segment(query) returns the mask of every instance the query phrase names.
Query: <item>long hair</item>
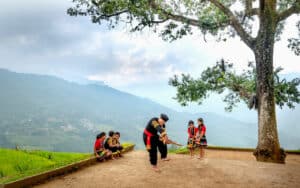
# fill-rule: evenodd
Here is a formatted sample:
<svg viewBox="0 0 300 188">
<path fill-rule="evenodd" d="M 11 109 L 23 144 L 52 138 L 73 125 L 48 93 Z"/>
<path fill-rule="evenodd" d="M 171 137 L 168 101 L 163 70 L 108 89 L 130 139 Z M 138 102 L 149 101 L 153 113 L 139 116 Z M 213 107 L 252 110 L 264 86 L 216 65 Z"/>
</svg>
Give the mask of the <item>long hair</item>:
<svg viewBox="0 0 300 188">
<path fill-rule="evenodd" d="M 203 118 L 198 118 L 198 121 L 201 122 L 201 125 L 198 125 L 198 129 L 199 129 L 204 125 L 204 121 Z"/>
<path fill-rule="evenodd" d="M 96 136 L 96 139 L 99 139 L 106 135 L 106 133 L 104 132 L 102 132 Z"/>
</svg>

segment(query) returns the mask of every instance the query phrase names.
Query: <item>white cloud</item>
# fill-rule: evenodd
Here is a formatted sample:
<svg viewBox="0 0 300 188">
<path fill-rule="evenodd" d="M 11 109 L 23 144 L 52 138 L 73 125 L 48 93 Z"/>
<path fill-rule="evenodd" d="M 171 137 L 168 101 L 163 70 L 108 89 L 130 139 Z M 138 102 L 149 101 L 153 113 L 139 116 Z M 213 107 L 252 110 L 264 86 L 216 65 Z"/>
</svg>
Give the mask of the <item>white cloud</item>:
<svg viewBox="0 0 300 188">
<path fill-rule="evenodd" d="M 27 1 L 15 6 L 16 1 L 1 2 L 0 10 L 0 25 L 2 29 L 0 33 L 0 55 L 2 59 L 0 67 L 18 71 L 53 75 L 76 81 L 84 79 L 102 81 L 114 87 L 141 95 L 150 97 L 154 100 L 169 103 L 176 92 L 167 85 L 168 80 L 173 74 L 189 73 L 193 76 L 197 76 L 206 68 L 213 65 L 217 60 L 224 58 L 234 63 L 236 69 L 240 71 L 247 68 L 248 61 L 254 60 L 253 54 L 239 38 L 231 39 L 226 42 L 216 43 L 214 39 L 208 38 L 208 43 L 204 42 L 202 36 L 196 35 L 186 37 L 172 43 L 165 42 L 154 33 L 145 31 L 141 33 L 129 33 L 126 29 L 120 28 L 116 30 L 107 30 L 106 27 L 93 24 L 87 18 L 69 17 L 65 11 L 70 5 L 68 1 L 54 0 L 43 1 L 35 0 Z M 294 17 L 288 20 L 282 40 L 276 44 L 274 60 L 276 66 L 282 66 L 285 73 L 300 72 L 299 56 L 295 56 L 287 47 L 286 38 L 297 34 L 295 24 L 299 17 Z M 157 94 L 156 90 L 163 90 L 164 94 Z M 151 88 L 146 91 L 146 87 Z"/>
</svg>

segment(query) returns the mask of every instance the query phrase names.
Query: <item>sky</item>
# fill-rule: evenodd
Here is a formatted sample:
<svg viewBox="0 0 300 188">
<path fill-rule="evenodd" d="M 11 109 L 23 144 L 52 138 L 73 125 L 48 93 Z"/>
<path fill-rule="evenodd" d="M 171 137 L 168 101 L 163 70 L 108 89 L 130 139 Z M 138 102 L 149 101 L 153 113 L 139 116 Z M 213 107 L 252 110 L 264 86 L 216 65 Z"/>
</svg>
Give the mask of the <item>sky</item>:
<svg viewBox="0 0 300 188">
<path fill-rule="evenodd" d="M 71 17 L 66 14 L 66 10 L 73 4 L 68 0 L 11 0 L 7 1 L 1 0 L 0 5 L 0 68 L 18 72 L 57 76 L 66 80 L 82 83 L 103 83 L 120 90 L 144 97 L 179 111 L 186 111 L 195 113 L 208 112 L 224 113 L 225 106 L 222 102 L 222 96 L 214 95 L 201 106 L 193 105 L 182 107 L 173 99 L 176 93 L 175 89 L 168 85 L 168 81 L 174 74 L 187 73 L 197 77 L 206 68 L 215 64 L 215 62 L 223 58 L 233 63 L 237 70 L 240 71 L 246 68 L 248 61 L 253 61 L 254 57 L 251 51 L 237 38 L 220 43 L 209 37 L 205 43 L 202 36 L 196 34 L 171 43 L 166 42 L 150 31 L 145 31 L 141 33 L 129 33 L 128 28 L 120 27 L 115 30 L 110 30 L 104 25 L 92 24 L 88 17 Z M 275 44 L 275 66 L 283 66 L 285 74 L 300 73 L 300 57 L 293 54 L 287 47 L 287 38 L 298 36 L 295 25 L 300 16 L 292 16 L 287 22 L 281 41 Z M 239 108 L 227 116 L 239 116 L 245 112 L 249 113 L 243 104 Z M 247 117 L 254 117 L 256 112 L 251 112 Z"/>
</svg>

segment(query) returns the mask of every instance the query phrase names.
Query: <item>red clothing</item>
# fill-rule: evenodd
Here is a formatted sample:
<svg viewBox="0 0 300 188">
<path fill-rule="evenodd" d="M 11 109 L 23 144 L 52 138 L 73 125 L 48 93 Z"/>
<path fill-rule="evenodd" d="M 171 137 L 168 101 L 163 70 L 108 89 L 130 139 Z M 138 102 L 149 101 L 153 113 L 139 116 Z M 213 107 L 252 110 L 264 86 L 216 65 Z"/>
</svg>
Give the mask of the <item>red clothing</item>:
<svg viewBox="0 0 300 188">
<path fill-rule="evenodd" d="M 205 135 L 206 133 L 206 126 L 203 124 L 199 133 L 200 134 L 201 134 Z"/>
<path fill-rule="evenodd" d="M 192 130 L 189 126 L 188 130 L 188 134 L 189 138 L 194 138 L 192 137 L 196 136 L 198 129 L 199 128 L 193 127 L 193 128 Z M 194 128 L 194 132 L 193 130 Z"/>
<path fill-rule="evenodd" d="M 99 149 L 103 148 L 103 141 L 102 143 L 101 139 L 97 139 L 95 142 L 94 147 L 95 150 L 101 150 Z"/>
<path fill-rule="evenodd" d="M 146 146 L 147 150 L 150 150 L 151 148 L 151 137 L 154 135 L 145 129 L 144 132 L 144 133 L 147 137 L 146 142 Z"/>
</svg>

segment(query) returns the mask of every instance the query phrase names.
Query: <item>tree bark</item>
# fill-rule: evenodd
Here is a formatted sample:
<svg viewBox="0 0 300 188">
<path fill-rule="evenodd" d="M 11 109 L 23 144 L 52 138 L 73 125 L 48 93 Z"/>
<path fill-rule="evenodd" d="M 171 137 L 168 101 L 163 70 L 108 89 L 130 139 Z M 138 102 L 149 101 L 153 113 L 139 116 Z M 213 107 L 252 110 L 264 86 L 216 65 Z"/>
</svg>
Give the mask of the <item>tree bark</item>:
<svg viewBox="0 0 300 188">
<path fill-rule="evenodd" d="M 261 52 L 256 52 L 255 58 L 256 56 L 257 78 L 257 87 L 258 109 L 258 144 L 256 149 L 254 153 L 258 161 L 285 163 L 285 155 L 284 150 L 280 148 L 279 140 L 278 136 L 276 116 L 275 103 L 274 95 L 273 72 L 272 59 L 268 51 L 272 49 L 266 49 Z"/>
<path fill-rule="evenodd" d="M 272 9 L 269 7 L 263 7 L 261 20 L 260 24 L 260 28 L 253 51 L 254 51 L 256 61 L 257 81 L 257 93 L 256 93 L 258 101 L 258 144 L 254 154 L 256 157 L 257 161 L 284 163 L 286 156 L 284 150 L 280 148 L 280 145 L 278 136 L 275 105 L 274 88 L 273 63 L 273 59 L 275 38 L 275 34 L 277 25 L 276 18 L 272 13 Z"/>
</svg>

